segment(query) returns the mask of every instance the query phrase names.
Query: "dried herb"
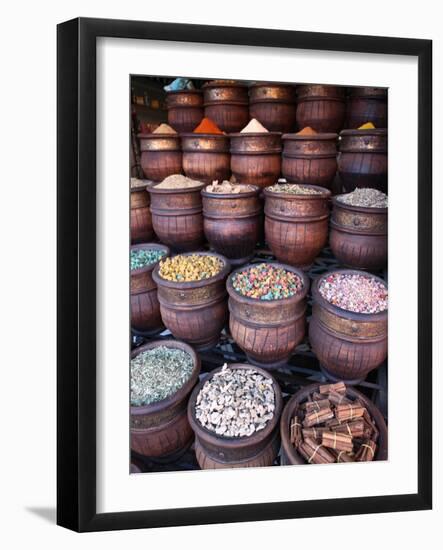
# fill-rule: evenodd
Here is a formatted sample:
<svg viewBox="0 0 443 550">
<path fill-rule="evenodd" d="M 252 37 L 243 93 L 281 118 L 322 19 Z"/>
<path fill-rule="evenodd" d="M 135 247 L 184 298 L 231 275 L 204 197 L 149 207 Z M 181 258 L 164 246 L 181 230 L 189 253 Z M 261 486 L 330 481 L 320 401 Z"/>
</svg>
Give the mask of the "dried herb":
<svg viewBox="0 0 443 550">
<path fill-rule="evenodd" d="M 130 255 L 130 260 L 131 270 L 139 269 L 155 263 L 159 261 L 166 253 L 164 250 L 152 249 L 132 249 Z"/>
</svg>

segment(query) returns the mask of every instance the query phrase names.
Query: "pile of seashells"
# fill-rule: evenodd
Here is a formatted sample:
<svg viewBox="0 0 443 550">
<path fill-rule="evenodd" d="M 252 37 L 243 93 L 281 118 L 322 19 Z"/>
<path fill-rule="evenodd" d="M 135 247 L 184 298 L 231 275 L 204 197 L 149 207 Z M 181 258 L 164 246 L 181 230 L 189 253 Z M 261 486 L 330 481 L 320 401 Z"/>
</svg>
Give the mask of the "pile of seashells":
<svg viewBox="0 0 443 550">
<path fill-rule="evenodd" d="M 225 364 L 222 369 L 205 382 L 197 397 L 195 410 L 196 418 L 203 427 L 224 437 L 244 437 L 252 435 L 256 431 L 262 430 L 273 417 L 275 408 L 275 395 L 272 379 L 262 374 L 253 368 L 249 369 L 240 369 L 230 368 Z"/>
</svg>

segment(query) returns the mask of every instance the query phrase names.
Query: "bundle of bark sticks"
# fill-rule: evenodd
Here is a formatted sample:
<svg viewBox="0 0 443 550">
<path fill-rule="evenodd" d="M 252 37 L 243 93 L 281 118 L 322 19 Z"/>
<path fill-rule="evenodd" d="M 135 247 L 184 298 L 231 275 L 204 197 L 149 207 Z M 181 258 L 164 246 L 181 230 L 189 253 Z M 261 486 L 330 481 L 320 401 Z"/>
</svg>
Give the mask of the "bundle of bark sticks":
<svg viewBox="0 0 443 550">
<path fill-rule="evenodd" d="M 371 461 L 375 458 L 379 433 L 373 419 L 365 406 L 357 399 L 351 399 L 347 394 L 347 389 L 343 381 L 335 384 L 320 385 L 317 392 L 313 392 L 306 400 L 298 405 L 290 422 L 290 440 L 307 463 L 319 464 L 339 462 L 356 462 Z"/>
</svg>

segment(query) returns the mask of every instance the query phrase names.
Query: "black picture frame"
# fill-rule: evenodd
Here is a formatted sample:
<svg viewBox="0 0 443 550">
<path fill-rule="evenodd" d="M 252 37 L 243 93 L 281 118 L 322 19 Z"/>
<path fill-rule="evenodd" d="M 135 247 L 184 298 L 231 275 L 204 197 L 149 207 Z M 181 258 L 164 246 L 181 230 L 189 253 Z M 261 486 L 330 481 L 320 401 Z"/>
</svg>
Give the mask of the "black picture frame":
<svg viewBox="0 0 443 550">
<path fill-rule="evenodd" d="M 432 207 L 432 41 L 428 40 L 259 29 L 133 21 L 78 18 L 58 25 L 57 173 L 58 185 L 57 211 L 58 299 L 57 438 L 57 524 L 78 531 L 91 531 L 251 521 L 431 509 L 432 503 Z M 96 509 L 96 162 L 96 37 L 126 38 L 351 52 L 406 55 L 418 58 L 418 318 L 418 489 L 416 494 L 222 506 L 97 514 Z"/>
</svg>

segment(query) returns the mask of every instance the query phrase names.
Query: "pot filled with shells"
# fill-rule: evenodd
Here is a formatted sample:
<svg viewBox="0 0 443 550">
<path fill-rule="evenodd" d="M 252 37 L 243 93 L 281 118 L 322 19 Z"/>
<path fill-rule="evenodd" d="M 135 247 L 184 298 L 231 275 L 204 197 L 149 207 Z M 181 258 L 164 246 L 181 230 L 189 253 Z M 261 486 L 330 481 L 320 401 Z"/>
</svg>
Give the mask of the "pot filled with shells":
<svg viewBox="0 0 443 550">
<path fill-rule="evenodd" d="M 198 380 L 200 369 L 200 358 L 188 344 L 174 340 L 157 340 L 144 345 L 134 350 L 131 355 L 131 397 L 130 420 L 131 450 L 148 457 L 168 457 L 186 448 L 193 441 L 193 433 L 187 418 L 187 404 L 190 393 Z"/>
<path fill-rule="evenodd" d="M 313 351 L 319 360 L 321 369 L 328 378 L 334 381 L 342 380 L 349 384 L 355 384 L 365 379 L 368 373 L 382 364 L 387 356 L 388 288 L 384 280 L 371 274 L 356 270 L 337 270 L 320 275 L 312 284 L 313 307 L 309 330 L 309 338 Z"/>
<path fill-rule="evenodd" d="M 152 273 L 155 267 L 160 260 L 170 255 L 170 251 L 167 246 L 155 243 L 148 243 L 131 246 L 130 257 L 131 279 L 130 289 L 131 309 L 131 327 L 137 331 L 150 335 L 156 334 L 164 329 L 160 312 L 160 305 L 157 298 L 157 286 L 152 278 Z"/>
<path fill-rule="evenodd" d="M 305 333 L 306 296 L 309 288 L 309 280 L 303 271 L 287 265 L 276 263 L 262 263 L 245 266 L 236 270 L 228 277 L 227 288 L 229 294 L 230 330 L 233 339 L 246 354 L 250 363 L 267 368 L 274 368 L 286 364 L 290 356 L 298 344 L 303 340 Z"/>
<path fill-rule="evenodd" d="M 388 244 L 388 221 L 387 217 L 388 209 L 388 196 L 376 189 L 358 188 L 351 193 L 335 196 L 332 200 L 333 204 L 329 242 L 334 256 L 345 266 L 358 269 L 379 270 L 387 264 Z"/>
<path fill-rule="evenodd" d="M 153 274 L 153 280 L 157 284 L 161 315 L 164 324 L 176 338 L 188 342 L 199 350 L 210 349 L 217 343 L 221 332 L 228 319 L 225 281 L 230 270 L 230 265 L 227 259 L 219 254 L 208 252 L 197 252 L 177 255 L 160 262 L 155 268 Z"/>
<path fill-rule="evenodd" d="M 282 408 L 282 397 L 280 388 L 274 378 L 267 371 L 245 364 L 226 364 L 207 375 L 193 391 L 188 404 L 188 420 L 196 436 L 195 446 L 197 461 L 202 469 L 212 469 L 271 466 L 277 456 L 280 444 L 279 431 L 279 420 Z"/>
<path fill-rule="evenodd" d="M 388 456 L 387 448 L 388 442 L 386 423 L 380 411 L 367 397 L 352 387 L 341 382 L 333 384 L 312 384 L 300 390 L 290 398 L 284 409 L 280 424 L 282 448 L 282 464 L 321 464 L 351 462 L 363 462 L 377 460 L 387 460 Z"/>
</svg>

